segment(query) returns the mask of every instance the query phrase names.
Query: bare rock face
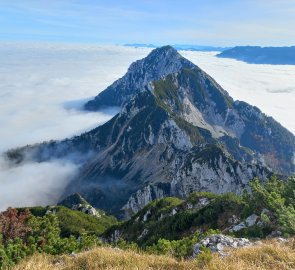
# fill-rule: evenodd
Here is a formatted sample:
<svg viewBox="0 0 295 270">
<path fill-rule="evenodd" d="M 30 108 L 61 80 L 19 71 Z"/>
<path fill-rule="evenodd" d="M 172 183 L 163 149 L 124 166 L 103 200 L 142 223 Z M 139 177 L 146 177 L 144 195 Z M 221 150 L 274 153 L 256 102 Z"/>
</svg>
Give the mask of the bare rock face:
<svg viewBox="0 0 295 270">
<path fill-rule="evenodd" d="M 248 239 L 244 238 L 235 238 L 228 236 L 220 234 L 219 234 L 208 236 L 202 240 L 198 243 L 196 243 L 193 247 L 193 251 L 194 257 L 201 253 L 201 248 L 202 246 L 208 248 L 213 252 L 217 252 L 222 255 L 227 255 L 227 254 L 224 249 L 244 247 L 252 245 L 251 244 L 251 243 Z"/>
<path fill-rule="evenodd" d="M 166 192 L 162 189 L 158 187 L 155 185 L 149 185 L 143 188 L 144 189 L 139 190 L 129 198 L 128 202 L 124 205 L 122 209 L 124 210 L 126 214 L 130 214 L 130 216 L 135 213 L 136 213 L 140 210 L 150 202 L 156 199 L 158 199 L 163 198 L 171 194 Z"/>
</svg>

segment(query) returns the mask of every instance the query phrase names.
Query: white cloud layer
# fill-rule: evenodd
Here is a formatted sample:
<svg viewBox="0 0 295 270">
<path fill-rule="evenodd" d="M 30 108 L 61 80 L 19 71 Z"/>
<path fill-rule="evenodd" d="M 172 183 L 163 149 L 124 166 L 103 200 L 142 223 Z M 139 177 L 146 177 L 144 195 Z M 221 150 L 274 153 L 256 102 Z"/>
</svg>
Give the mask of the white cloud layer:
<svg viewBox="0 0 295 270">
<path fill-rule="evenodd" d="M 10 148 L 52 139 L 60 139 L 74 135 L 90 129 L 108 120 L 115 112 L 111 110 L 101 113 L 90 113 L 79 110 L 82 104 L 89 98 L 94 96 L 124 74 L 130 63 L 147 55 L 150 49 L 138 49 L 127 47 L 111 46 L 32 44 L 16 43 L 12 44 L 0 43 L 0 124 L 1 128 L 0 137 L 0 153 Z M 295 96 L 295 66 L 251 65 L 233 60 L 216 58 L 214 53 L 192 52 L 182 52 L 182 54 L 206 71 L 236 99 L 243 100 L 257 106 L 280 122 L 295 134 L 295 121 L 292 120 L 294 112 Z M 77 170 L 77 166 L 65 161 L 53 161 L 39 164 L 28 163 L 12 168 L 0 159 L 0 210 L 10 206 L 26 206 L 55 203 L 68 183 L 70 178 Z"/>
<path fill-rule="evenodd" d="M 115 112 L 110 110 L 103 113 L 88 113 L 77 110 L 89 98 L 94 96 L 125 73 L 130 63 L 145 56 L 149 50 L 114 46 L 92 46 L 36 44 L 18 44 L 0 43 L 0 124 L 1 128 L 0 137 L 0 152 L 9 148 L 51 139 L 62 139 L 92 128 L 108 120 Z"/>
<path fill-rule="evenodd" d="M 41 163 L 29 163 L 14 167 L 10 167 L 0 158 L 0 186 L 1 184 L 0 193 L 0 211 L 4 210 L 11 206 L 16 207 L 22 207 L 40 205 L 45 205 L 56 202 L 62 196 L 64 188 L 69 182 L 71 178 L 77 171 L 78 167 L 69 162 L 61 160 Z"/>
</svg>

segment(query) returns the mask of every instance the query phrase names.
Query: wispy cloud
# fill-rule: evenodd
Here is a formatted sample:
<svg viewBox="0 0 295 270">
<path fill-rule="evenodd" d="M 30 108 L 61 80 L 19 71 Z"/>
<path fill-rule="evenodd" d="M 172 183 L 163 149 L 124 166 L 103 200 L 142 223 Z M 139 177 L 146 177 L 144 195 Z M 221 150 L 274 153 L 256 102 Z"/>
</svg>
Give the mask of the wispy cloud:
<svg viewBox="0 0 295 270">
<path fill-rule="evenodd" d="M 122 1 L 108 0 L 96 1 L 92 0 L 78 1 L 53 0 L 49 1 L 30 1 L 12 0 L 10 1 L 0 1 L 1 21 L 4 26 L 0 31 L 0 38 L 26 39 L 30 40 L 35 39 L 92 42 L 101 42 L 122 43 L 139 42 L 165 44 L 170 43 L 192 43 L 214 45 L 235 45 L 247 43 L 261 45 L 273 44 L 288 45 L 293 44 L 293 29 L 295 25 L 294 13 L 295 7 L 294 1 L 283 0 L 279 1 L 230 0 L 222 1 L 212 0 L 208 1 L 190 0 L 183 2 L 173 0 L 157 1 L 151 0 L 140 1 L 130 0 Z"/>
</svg>

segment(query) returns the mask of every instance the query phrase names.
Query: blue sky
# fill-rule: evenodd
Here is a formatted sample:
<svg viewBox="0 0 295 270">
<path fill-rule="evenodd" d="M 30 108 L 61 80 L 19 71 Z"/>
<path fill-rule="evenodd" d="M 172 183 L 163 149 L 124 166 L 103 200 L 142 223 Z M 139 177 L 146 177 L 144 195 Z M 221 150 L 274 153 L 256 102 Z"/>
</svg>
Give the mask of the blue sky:
<svg viewBox="0 0 295 270">
<path fill-rule="evenodd" d="M 168 0 L 72 0 L 0 0 L 0 40 L 11 41 L 40 41 L 115 44 L 134 43 L 173 44 L 195 44 L 224 46 L 241 45 L 295 45 L 294 37 L 295 19 L 295 0 Z"/>
</svg>

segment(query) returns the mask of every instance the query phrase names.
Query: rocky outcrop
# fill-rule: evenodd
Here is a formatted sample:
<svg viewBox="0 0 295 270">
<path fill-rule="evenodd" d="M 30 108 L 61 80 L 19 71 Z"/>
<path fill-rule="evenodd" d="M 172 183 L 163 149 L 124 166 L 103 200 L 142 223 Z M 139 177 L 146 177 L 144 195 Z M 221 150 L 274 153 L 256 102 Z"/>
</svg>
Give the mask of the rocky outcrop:
<svg viewBox="0 0 295 270">
<path fill-rule="evenodd" d="M 57 204 L 63 206 L 64 206 L 72 210 L 75 210 L 80 211 L 86 214 L 99 218 L 101 217 L 101 213 L 100 213 L 83 198 L 80 194 L 76 193 L 67 197 Z"/>
<path fill-rule="evenodd" d="M 186 204 L 186 208 L 184 209 L 189 210 L 193 210 L 197 211 L 206 206 L 210 204 L 210 199 L 205 197 L 200 197 L 196 203 L 187 202 Z"/>
<path fill-rule="evenodd" d="M 236 232 L 249 227 L 256 225 L 262 225 L 262 223 L 259 223 L 260 217 L 255 214 L 253 214 L 251 215 L 245 219 L 246 220 L 234 226 L 230 229 L 230 232 Z"/>
<path fill-rule="evenodd" d="M 211 235 L 206 237 L 198 243 L 196 243 L 193 247 L 193 255 L 194 257 L 201 253 L 202 251 L 202 247 L 209 248 L 211 252 L 217 252 L 221 255 L 223 256 L 227 255 L 226 250 L 226 249 L 243 247 L 252 245 L 251 244 L 251 243 L 248 239 L 244 238 L 235 238 L 228 236 L 220 234 L 214 234 L 216 235 Z"/>
<path fill-rule="evenodd" d="M 126 214 L 127 217 L 131 216 L 132 214 L 136 213 L 149 203 L 156 199 L 160 199 L 170 195 L 170 190 L 165 190 L 165 185 L 161 188 L 156 185 L 149 185 L 138 191 L 135 194 L 131 195 L 127 203 L 123 206 L 122 210 L 124 210 Z M 166 187 L 167 189 L 167 184 Z"/>
<path fill-rule="evenodd" d="M 270 222 L 274 219 L 274 214 L 267 209 L 265 207 L 261 212 L 261 214 L 259 215 L 254 214 L 254 213 L 246 218 L 245 220 L 239 223 L 237 221 L 230 229 L 229 227 L 229 232 L 237 232 L 250 227 L 254 226 L 263 227 L 265 224 L 262 217 L 265 216 L 269 223 Z"/>
<path fill-rule="evenodd" d="M 77 210 L 92 216 L 95 216 L 99 218 L 101 217 L 101 215 L 95 208 L 90 205 L 76 204 L 78 205 L 73 205 L 71 209 L 73 210 Z"/>
</svg>

